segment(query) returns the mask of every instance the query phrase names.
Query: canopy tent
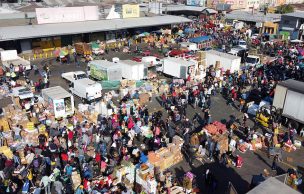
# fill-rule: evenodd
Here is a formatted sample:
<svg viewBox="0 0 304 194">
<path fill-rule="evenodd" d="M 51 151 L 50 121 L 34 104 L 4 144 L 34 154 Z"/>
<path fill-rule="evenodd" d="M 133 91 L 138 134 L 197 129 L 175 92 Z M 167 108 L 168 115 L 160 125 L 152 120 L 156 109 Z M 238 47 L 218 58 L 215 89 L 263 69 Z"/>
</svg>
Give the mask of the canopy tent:
<svg viewBox="0 0 304 194">
<path fill-rule="evenodd" d="M 92 49 L 98 49 L 99 48 L 99 44 L 97 42 L 93 42 L 91 45 Z"/>
<path fill-rule="evenodd" d="M 199 36 L 201 37 L 191 38 L 190 37 L 189 42 L 195 43 L 199 43 L 213 39 L 210 37 L 212 36 Z"/>
<path fill-rule="evenodd" d="M 146 32 L 144 32 L 136 36 L 139 37 L 145 37 L 150 35 L 150 33 Z"/>
<path fill-rule="evenodd" d="M 67 55 L 68 55 L 68 51 L 64 50 L 61 50 L 59 55 L 61 56 L 59 57 L 63 57 Z"/>
</svg>

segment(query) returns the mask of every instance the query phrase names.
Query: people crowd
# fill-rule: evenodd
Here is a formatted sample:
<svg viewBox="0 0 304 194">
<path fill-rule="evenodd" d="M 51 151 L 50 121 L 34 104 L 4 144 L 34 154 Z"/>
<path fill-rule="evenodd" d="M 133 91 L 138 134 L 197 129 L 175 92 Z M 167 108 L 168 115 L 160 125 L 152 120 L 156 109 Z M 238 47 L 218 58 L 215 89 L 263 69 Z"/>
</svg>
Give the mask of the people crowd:
<svg viewBox="0 0 304 194">
<path fill-rule="evenodd" d="M 81 122 L 76 116 L 58 121 L 51 124 L 46 122 L 47 118 L 41 119 L 44 110 L 37 110 L 34 101 L 27 110 L 29 115 L 40 121 L 35 125 L 45 124 L 45 132 L 39 134 L 37 145 L 26 144 L 22 149 L 12 149 L 13 157 L 9 158 L 4 154 L 0 154 L 0 193 L 26 193 L 31 192 L 37 194 L 43 190 L 46 194 L 55 193 L 59 194 L 66 193 L 82 194 L 87 193 L 131 193 L 129 187 L 121 183 L 116 184 L 113 174 L 115 168 L 125 161 L 131 162 L 135 165 L 147 163 L 148 151 L 155 151 L 167 146 L 177 134 L 184 139 L 184 146 L 186 153 L 191 154 L 191 137 L 194 132 L 213 122 L 213 117 L 210 111 L 213 105 L 213 96 L 222 95 L 227 101 L 227 106 L 235 107 L 245 114 L 240 122 L 245 136 L 245 141 L 249 141 L 257 128 L 248 126 L 247 102 L 265 100 L 271 103 L 274 95 L 274 89 L 279 81 L 290 79 L 303 80 L 303 71 L 301 65 L 301 52 L 302 45 L 292 45 L 288 42 L 279 47 L 275 44 L 264 49 L 266 53 L 275 53 L 276 59 L 270 63 L 266 63 L 259 67 L 253 67 L 247 68 L 240 72 L 223 72 L 219 78 L 216 74 L 216 67 L 207 68 L 207 74 L 204 80 L 174 80 L 170 83 L 168 92 L 160 93 L 157 97 L 163 109 L 155 112 L 149 106 L 132 103 L 131 107 L 126 105 L 130 102 L 139 98 L 138 94 L 131 95 L 130 93 L 120 100 L 119 104 L 110 116 L 98 116 L 97 124 L 85 120 Z M 247 38 L 246 32 L 236 31 L 228 32 L 216 25 L 209 28 L 203 27 L 210 23 L 206 18 L 198 22 L 185 26 L 179 26 L 180 30 L 189 27 L 194 28 L 196 33 L 203 35 L 211 35 L 218 45 L 231 45 L 236 41 L 243 38 Z M 198 143 L 199 154 L 204 155 L 208 153 L 209 161 L 220 160 L 224 166 L 228 164 L 226 153 L 220 156 L 216 145 L 205 133 Z M 44 73 L 38 82 L 31 81 L 20 65 L 19 72 L 19 77 L 24 76 L 27 85 L 33 86 L 38 94 L 42 89 L 49 87 L 49 81 L 50 69 L 48 65 L 44 67 Z M 8 84 L 10 88 L 15 87 L 18 76 L 12 70 L 3 77 L 1 84 Z M 206 172 L 206 184 L 210 189 L 215 190 L 218 184 L 216 178 L 208 168 Z M 22 139 L 23 126 L 17 125 L 12 128 L 14 140 Z M 159 193 L 169 193 L 167 179 L 160 181 L 157 188 Z M 73 171 L 81 176 L 81 182 L 79 186 L 73 188 Z M 231 144 L 233 133 L 231 127 L 236 118 L 231 118 L 227 125 Z M 297 131 L 290 129 L 284 141 L 293 140 Z M 107 98 L 106 102 L 108 107 L 114 110 L 114 98 Z M 193 118 L 189 118 L 188 105 L 198 112 Z M 148 127 L 153 133 L 149 136 L 143 136 L 142 127 Z M 237 167 L 241 167 L 243 163 L 242 158 L 237 155 L 235 162 Z M 283 122 L 280 118 L 274 118 L 273 123 L 273 128 Z M 35 75 L 42 73 L 35 64 L 33 68 Z M 185 41 L 193 35 L 186 35 L 178 40 Z M 277 167 L 277 156 L 272 165 L 273 170 Z M 25 161 L 21 162 L 21 156 L 25 157 Z M 3 138 L 3 128 L 0 134 Z M 141 192 L 134 187 L 135 192 Z"/>
</svg>

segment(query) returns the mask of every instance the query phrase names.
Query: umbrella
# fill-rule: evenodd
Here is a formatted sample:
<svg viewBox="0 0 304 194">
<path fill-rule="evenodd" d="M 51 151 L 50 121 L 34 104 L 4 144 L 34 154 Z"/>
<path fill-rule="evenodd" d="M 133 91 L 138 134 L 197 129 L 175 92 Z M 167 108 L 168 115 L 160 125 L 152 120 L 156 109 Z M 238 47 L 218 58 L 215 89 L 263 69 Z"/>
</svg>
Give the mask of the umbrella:
<svg viewBox="0 0 304 194">
<path fill-rule="evenodd" d="M 68 55 L 68 52 L 64 50 L 61 50 L 60 53 L 60 57 L 64 57 L 64 56 Z"/>
<path fill-rule="evenodd" d="M 91 45 L 92 49 L 98 49 L 99 48 L 99 44 L 95 42 L 94 41 Z"/>
<path fill-rule="evenodd" d="M 147 32 L 144 32 L 140 34 L 136 37 L 142 37 L 149 36 L 151 34 Z"/>
<path fill-rule="evenodd" d="M 289 41 L 292 43 L 302 43 L 304 41 L 297 39 Z"/>
<path fill-rule="evenodd" d="M 59 56 L 60 52 L 60 50 L 58 49 L 56 50 L 54 50 L 53 53 L 55 56 Z"/>
</svg>

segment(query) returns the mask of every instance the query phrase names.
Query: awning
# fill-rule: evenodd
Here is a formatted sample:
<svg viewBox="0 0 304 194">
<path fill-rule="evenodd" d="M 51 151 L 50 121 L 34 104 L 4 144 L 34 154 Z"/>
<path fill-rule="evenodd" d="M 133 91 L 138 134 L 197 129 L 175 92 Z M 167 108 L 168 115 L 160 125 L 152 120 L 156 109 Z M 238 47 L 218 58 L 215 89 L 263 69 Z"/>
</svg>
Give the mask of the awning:
<svg viewBox="0 0 304 194">
<path fill-rule="evenodd" d="M 190 37 L 189 42 L 198 43 L 204 42 L 205 41 L 210 40 L 213 38 L 210 36 L 200 36 L 202 37 L 191 38 Z"/>
</svg>

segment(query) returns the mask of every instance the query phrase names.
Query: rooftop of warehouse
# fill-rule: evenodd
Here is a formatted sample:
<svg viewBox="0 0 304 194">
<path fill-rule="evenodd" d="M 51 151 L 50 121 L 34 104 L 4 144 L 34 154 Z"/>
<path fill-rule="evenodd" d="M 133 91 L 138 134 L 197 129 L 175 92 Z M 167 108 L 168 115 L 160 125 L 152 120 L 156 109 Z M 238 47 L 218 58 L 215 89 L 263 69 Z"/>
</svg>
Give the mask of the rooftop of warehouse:
<svg viewBox="0 0 304 194">
<path fill-rule="evenodd" d="M 285 14 L 282 15 L 284 16 L 289 16 L 299 18 L 304 18 L 304 11 L 298 11 L 294 12 Z"/>
<path fill-rule="evenodd" d="M 237 10 L 239 11 L 233 11 L 226 15 L 226 19 L 233 19 L 242 21 L 257 22 L 280 22 L 281 18 L 281 14 L 274 14 L 268 13 L 265 15 L 261 12 L 256 12 L 253 14 L 249 11 L 241 11 Z"/>
<path fill-rule="evenodd" d="M 0 41 L 14 40 L 32 38 L 53 36 L 74 34 L 96 32 L 105 31 L 126 29 L 130 28 L 155 26 L 162 25 L 166 25 L 182 23 L 190 22 L 192 21 L 188 19 L 183 17 L 178 16 L 166 15 L 158 15 L 160 16 L 132 18 L 120 19 L 88 21 L 65 23 L 46 24 L 34 25 L 13 26 L 1 27 L 0 30 Z"/>
</svg>

